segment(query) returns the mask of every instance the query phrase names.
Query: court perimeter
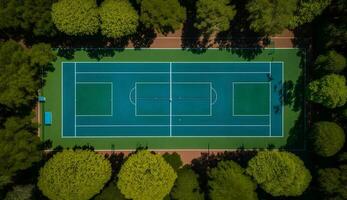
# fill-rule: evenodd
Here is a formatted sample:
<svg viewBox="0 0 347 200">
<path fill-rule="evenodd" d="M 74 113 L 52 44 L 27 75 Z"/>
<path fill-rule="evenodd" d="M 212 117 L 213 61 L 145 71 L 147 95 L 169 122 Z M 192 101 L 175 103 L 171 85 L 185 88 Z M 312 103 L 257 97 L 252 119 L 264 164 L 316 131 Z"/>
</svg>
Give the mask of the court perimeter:
<svg viewBox="0 0 347 200">
<path fill-rule="evenodd" d="M 291 116 L 296 113 L 284 103 L 285 92 L 283 87 L 288 78 L 296 79 L 300 72 L 297 65 L 292 71 L 287 69 L 299 64 L 299 59 L 289 61 L 285 55 L 279 54 L 284 50 L 277 50 L 267 54 L 263 53 L 259 58 L 251 61 L 241 59 L 227 51 L 215 50 L 209 50 L 204 54 L 196 55 L 186 51 L 176 49 L 166 50 L 153 50 L 149 49 L 138 51 L 128 49 L 118 54 L 118 59 L 95 61 L 88 59 L 83 59 L 68 61 L 62 59 L 57 62 L 56 69 L 60 72 L 54 72 L 58 77 L 52 78 L 45 88 L 44 93 L 47 98 L 43 111 L 53 111 L 53 122 L 51 126 L 43 126 L 44 138 L 54 139 L 53 143 L 68 146 L 90 144 L 100 150 L 129 149 L 139 146 L 148 146 L 149 148 L 166 149 L 178 148 L 183 149 L 228 149 L 242 147 L 260 148 L 271 144 L 284 146 L 289 135 L 285 132 L 294 125 Z M 54 95 L 49 89 L 54 80 L 61 87 Z M 149 52 L 156 52 L 166 56 L 155 59 Z M 298 49 L 286 49 L 286 53 L 294 53 Z M 52 101 L 55 101 L 60 109 L 52 108 Z M 142 59 L 133 55 L 143 52 Z M 125 53 L 129 54 L 126 60 L 121 58 Z M 54 130 L 59 130 L 58 134 L 50 132 Z M 217 56 L 213 57 L 209 56 L 210 52 Z M 177 52 L 176 56 L 171 53 Z M 134 56 L 131 60 L 129 55 Z"/>
</svg>

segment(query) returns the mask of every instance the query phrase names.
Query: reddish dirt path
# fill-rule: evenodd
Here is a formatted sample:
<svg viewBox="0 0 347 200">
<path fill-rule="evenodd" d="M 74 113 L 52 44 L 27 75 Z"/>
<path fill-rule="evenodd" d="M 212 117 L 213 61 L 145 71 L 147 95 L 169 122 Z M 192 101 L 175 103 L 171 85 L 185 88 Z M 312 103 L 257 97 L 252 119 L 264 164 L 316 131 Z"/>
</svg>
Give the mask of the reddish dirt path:
<svg viewBox="0 0 347 200">
<path fill-rule="evenodd" d="M 182 31 L 178 29 L 175 33 L 171 33 L 167 35 L 159 34 L 157 36 L 153 41 L 153 42 L 150 46 L 150 48 L 181 48 L 182 42 Z M 294 47 L 293 41 L 294 37 L 294 33 L 288 30 L 286 30 L 282 33 L 271 37 L 271 40 L 274 41 L 275 45 L 274 47 L 277 48 L 290 48 Z M 210 44 L 209 42 L 210 47 L 218 48 L 219 46 L 218 44 L 214 42 L 215 37 L 212 36 L 209 40 L 210 40 Z M 130 41 L 128 47 L 133 47 L 133 46 Z"/>
</svg>

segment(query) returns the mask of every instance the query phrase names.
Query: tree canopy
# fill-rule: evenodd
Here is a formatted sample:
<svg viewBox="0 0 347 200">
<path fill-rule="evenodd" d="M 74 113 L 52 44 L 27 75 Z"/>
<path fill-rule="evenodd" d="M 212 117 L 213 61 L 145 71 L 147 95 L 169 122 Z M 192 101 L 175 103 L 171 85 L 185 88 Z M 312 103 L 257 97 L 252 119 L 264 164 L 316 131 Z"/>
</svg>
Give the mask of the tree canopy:
<svg viewBox="0 0 347 200">
<path fill-rule="evenodd" d="M 141 12 L 140 19 L 143 24 L 148 28 L 153 28 L 157 31 L 164 34 L 169 32 L 173 32 L 181 27 L 186 18 L 185 8 L 181 6 L 178 0 L 141 0 Z"/>
<path fill-rule="evenodd" d="M 11 117 L 6 120 L 4 127 L 0 129 L 0 188 L 12 181 L 12 178 L 18 170 L 23 170 L 28 168 L 35 162 L 39 161 L 41 158 L 41 153 L 38 146 L 41 140 L 33 133 L 36 127 L 33 126 L 31 122 L 32 116 L 27 116 L 29 117 L 23 118 Z M 28 131 L 32 130 L 33 132 Z"/>
<path fill-rule="evenodd" d="M 22 106 L 30 105 L 37 97 L 37 92 L 40 87 L 40 74 L 42 70 L 49 65 L 55 58 L 50 46 L 45 44 L 41 44 L 33 45 L 32 49 L 23 49 L 17 42 L 10 40 L 6 42 L 0 43 L 0 92 L 0 105 L 6 106 L 9 109 L 16 109 Z"/>
<path fill-rule="evenodd" d="M 103 155 L 87 150 L 78 150 L 74 151 L 70 150 L 64 150 L 64 151 L 56 154 L 41 168 L 38 183 L 39 188 L 45 196 L 52 200 L 88 200 L 96 194 L 99 193 L 111 176 L 111 164 Z"/>
<path fill-rule="evenodd" d="M 31 32 L 36 36 L 52 36 L 56 34 L 56 30 L 52 21 L 51 14 L 51 7 L 54 0 L 25 0 L 21 1 L 15 0 L 5 0 L 0 3 L 0 29 L 9 29 L 15 32 L 15 30 L 21 29 L 27 32 Z"/>
<path fill-rule="evenodd" d="M 320 169 L 318 172 L 318 181 L 320 189 L 321 189 L 326 196 L 327 198 L 325 199 L 333 199 L 340 200 L 347 199 L 347 192 L 346 188 L 347 182 L 347 165 L 340 165 L 339 167 L 335 168 L 330 168 Z"/>
<path fill-rule="evenodd" d="M 172 189 L 171 194 L 172 199 L 177 200 L 204 200 L 204 196 L 201 192 L 200 194 L 200 189 L 198 179 L 198 175 L 191 169 L 187 167 L 178 170 L 177 174 L 178 176 Z"/>
<path fill-rule="evenodd" d="M 230 26 L 230 22 L 234 17 L 236 14 L 235 6 L 230 5 L 230 0 L 198 0 L 197 3 L 196 8 L 197 6 L 197 12 L 196 16 L 197 22 L 193 25 L 197 28 L 205 33 L 209 34 L 213 32 L 219 32 L 228 30 Z"/>
<path fill-rule="evenodd" d="M 19 186 L 14 186 L 13 189 L 6 194 L 5 200 L 31 200 L 32 198 L 33 188 L 34 190 L 34 185 L 17 185 Z"/>
<path fill-rule="evenodd" d="M 175 172 L 172 168 L 164 159 L 161 155 L 153 154 L 145 150 L 141 150 L 134 154 L 129 157 L 124 164 L 121 169 L 118 175 L 118 187 L 124 196 L 129 199 L 138 200 L 162 200 L 165 196 L 169 194 L 177 176 Z"/>
<path fill-rule="evenodd" d="M 325 54 L 318 56 L 315 62 L 315 64 L 316 68 L 323 71 L 323 72 L 330 73 L 339 73 L 343 71 L 345 69 L 346 65 L 346 58 L 341 54 L 340 54 L 333 50 L 331 50 Z"/>
<path fill-rule="evenodd" d="M 293 18 L 296 7 L 296 0 L 250 0 L 246 7 L 249 13 L 250 13 L 248 19 L 250 22 L 250 29 L 260 34 L 265 35 L 272 35 L 280 33 L 286 28 L 290 25 L 290 20 Z"/>
<path fill-rule="evenodd" d="M 311 135 L 312 145 L 315 152 L 316 153 L 321 156 L 326 157 L 332 156 L 336 154 L 343 147 L 345 140 L 345 136 L 344 131 L 340 126 L 333 122 L 330 122 L 322 121 L 320 122 L 316 122 L 313 126 L 311 131 Z"/>
<path fill-rule="evenodd" d="M 306 169 L 302 160 L 295 155 L 291 153 L 287 152 L 269 151 L 262 151 L 249 161 L 247 169 L 247 173 L 252 176 L 260 186 L 263 189 L 267 192 L 276 197 L 279 196 L 298 196 L 302 194 L 306 189 L 308 187 L 311 180 L 311 176 L 309 170 Z"/>
<path fill-rule="evenodd" d="M 347 99 L 347 91 L 346 80 L 344 76 L 336 75 L 337 74 L 332 74 L 330 75 L 326 75 L 323 77 L 317 80 L 315 80 L 309 83 L 308 88 L 308 99 L 316 103 L 319 103 L 323 105 L 328 108 L 334 108 L 343 106 L 346 103 Z"/>
<path fill-rule="evenodd" d="M 92 35 L 97 33 L 99 28 L 99 16 L 96 1 L 94 0 L 60 0 L 52 5 L 52 18 L 54 23 L 59 30 L 69 35 Z"/>
<path fill-rule="evenodd" d="M 216 168 L 212 168 L 209 174 L 210 179 L 211 179 L 208 183 L 209 187 L 211 188 L 210 193 L 210 198 L 213 200 L 225 199 L 226 200 L 237 200 L 241 199 L 246 200 L 254 200 L 258 199 L 255 191 L 257 186 L 249 176 L 245 174 L 245 170 L 243 168 L 233 161 L 221 161 Z"/>
<path fill-rule="evenodd" d="M 320 15 L 323 11 L 325 9 L 329 6 L 332 0 L 299 0 L 297 8 L 293 17 L 290 23 L 290 28 L 294 28 L 301 25 L 312 22 L 315 18 L 316 17 Z"/>
<path fill-rule="evenodd" d="M 139 18 L 137 13 L 128 1 L 124 0 L 105 0 L 99 9 L 101 24 L 101 30 L 102 34 L 108 37 L 115 38 L 119 38 L 125 36 L 130 35 L 136 32 L 137 27 Z"/>
<path fill-rule="evenodd" d="M 172 168 L 176 171 L 181 167 L 183 163 L 182 162 L 181 158 L 179 154 L 175 152 L 171 153 L 173 154 L 167 153 L 163 154 L 163 157 L 167 163 L 171 165 Z"/>
</svg>

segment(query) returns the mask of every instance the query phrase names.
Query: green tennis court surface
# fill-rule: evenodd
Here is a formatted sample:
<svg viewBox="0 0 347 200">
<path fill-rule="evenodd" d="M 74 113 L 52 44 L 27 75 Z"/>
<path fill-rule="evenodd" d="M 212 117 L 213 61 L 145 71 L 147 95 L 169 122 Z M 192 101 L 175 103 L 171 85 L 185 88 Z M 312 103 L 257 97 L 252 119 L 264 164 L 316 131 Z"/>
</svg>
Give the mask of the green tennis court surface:
<svg viewBox="0 0 347 200">
<path fill-rule="evenodd" d="M 62 137 L 213 137 L 283 137 L 283 107 L 282 103 L 283 67 L 283 62 L 62 62 L 63 100 Z"/>
<path fill-rule="evenodd" d="M 140 146 L 147 146 L 151 149 L 233 149 L 241 147 L 250 148 L 265 148 L 270 146 L 277 148 L 304 149 L 304 115 L 301 109 L 300 99 L 295 96 L 301 93 L 303 59 L 299 49 L 264 49 L 255 51 L 251 49 L 242 49 L 242 55 L 252 55 L 253 59 L 243 58 L 236 50 L 228 49 L 210 49 L 198 54 L 183 49 L 126 49 L 124 50 L 113 50 L 113 54 L 98 60 L 90 58 L 89 50 L 76 50 L 73 59 L 59 57 L 55 64 L 55 71 L 48 74 L 47 80 L 41 94 L 46 97 L 46 102 L 41 105 L 42 117 L 45 112 L 52 112 L 52 123 L 48 125 L 41 125 L 41 139 L 52 141 L 53 147 L 60 146 L 67 147 L 80 146 L 88 144 L 93 146 L 98 150 L 118 150 L 133 149 Z"/>
</svg>

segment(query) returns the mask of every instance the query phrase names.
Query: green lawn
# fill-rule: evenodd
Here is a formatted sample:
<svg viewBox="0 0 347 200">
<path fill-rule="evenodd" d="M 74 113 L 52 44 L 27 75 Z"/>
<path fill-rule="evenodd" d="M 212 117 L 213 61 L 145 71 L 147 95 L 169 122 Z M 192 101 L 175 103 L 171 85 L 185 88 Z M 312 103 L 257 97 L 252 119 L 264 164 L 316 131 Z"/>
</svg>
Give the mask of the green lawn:
<svg viewBox="0 0 347 200">
<path fill-rule="evenodd" d="M 42 106 L 42 112 L 47 111 L 51 111 L 53 115 L 53 124 L 50 126 L 42 126 L 42 140 L 51 140 L 53 143 L 53 147 L 60 145 L 64 147 L 72 147 L 75 145 L 84 145 L 88 144 L 93 146 L 98 150 L 116 150 L 133 149 L 140 146 L 147 146 L 152 149 L 233 149 L 241 147 L 250 148 L 265 148 L 269 146 L 277 148 L 284 147 L 291 149 L 303 149 L 305 145 L 304 141 L 303 116 L 301 109 L 302 102 L 294 96 L 299 96 L 303 94 L 302 87 L 302 64 L 303 58 L 299 55 L 300 49 L 270 49 L 256 50 L 248 49 L 238 50 L 230 49 L 224 50 L 214 49 L 210 49 L 203 52 L 192 52 L 187 50 L 177 49 L 151 49 L 133 50 L 135 49 L 96 51 L 91 53 L 84 50 L 75 51 L 74 58 L 68 61 L 97 61 L 89 56 L 95 57 L 95 52 L 109 56 L 100 59 L 100 61 L 163 61 L 167 62 L 182 61 L 245 61 L 254 56 L 251 61 L 284 61 L 286 95 L 285 104 L 284 122 L 285 138 L 113 138 L 99 139 L 77 138 L 61 138 L 61 62 L 68 60 L 60 56 L 54 64 L 55 70 L 49 73 L 46 79 L 46 83 L 41 93 L 48 99 Z"/>
</svg>

